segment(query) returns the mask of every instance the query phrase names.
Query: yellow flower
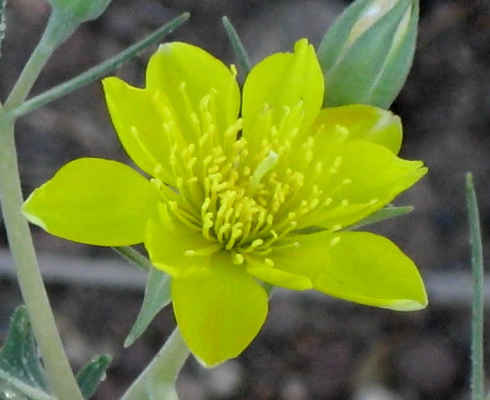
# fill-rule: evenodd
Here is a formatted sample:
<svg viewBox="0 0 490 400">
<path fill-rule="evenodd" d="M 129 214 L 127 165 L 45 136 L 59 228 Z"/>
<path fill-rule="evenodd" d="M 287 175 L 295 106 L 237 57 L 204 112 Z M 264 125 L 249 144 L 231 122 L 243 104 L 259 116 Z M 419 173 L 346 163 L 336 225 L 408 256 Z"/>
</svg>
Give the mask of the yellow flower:
<svg viewBox="0 0 490 400">
<path fill-rule="evenodd" d="M 268 295 L 261 282 L 296 290 L 315 289 L 327 294 L 359 303 L 398 310 L 416 310 L 426 307 L 427 299 L 422 280 L 413 262 L 387 239 L 371 233 L 344 230 L 383 207 L 427 173 L 421 162 L 397 158 L 402 136 L 400 119 L 385 110 L 359 105 L 321 109 L 324 89 L 323 77 L 313 47 L 301 39 L 292 53 L 273 54 L 253 68 L 244 84 L 242 100 L 234 71 L 200 48 L 181 43 L 163 44 L 148 63 L 145 89 L 134 88 L 114 76 L 103 81 L 110 114 L 122 144 L 136 165 L 148 175 L 149 180 L 123 164 L 113 161 L 88 158 L 73 161 L 65 166 L 49 181 L 33 192 L 22 209 L 28 219 L 55 235 L 83 243 L 108 246 L 130 245 L 143 242 L 155 267 L 172 275 L 172 300 L 176 319 L 185 340 L 196 357 L 209 366 L 239 355 L 257 334 L 267 316 Z"/>
</svg>

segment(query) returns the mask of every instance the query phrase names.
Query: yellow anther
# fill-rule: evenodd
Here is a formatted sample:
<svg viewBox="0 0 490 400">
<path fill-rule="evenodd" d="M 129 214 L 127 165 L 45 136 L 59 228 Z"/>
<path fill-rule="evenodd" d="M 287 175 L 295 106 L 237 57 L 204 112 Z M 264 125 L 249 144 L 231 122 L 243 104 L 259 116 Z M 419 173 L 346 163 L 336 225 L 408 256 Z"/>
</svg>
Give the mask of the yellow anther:
<svg viewBox="0 0 490 400">
<path fill-rule="evenodd" d="M 244 263 L 245 259 L 243 255 L 239 253 L 232 251 L 232 258 L 233 264 L 238 265 L 240 265 Z"/>
<path fill-rule="evenodd" d="M 335 132 L 341 136 L 346 139 L 349 135 L 349 131 L 345 126 L 337 124 L 335 127 Z"/>
</svg>

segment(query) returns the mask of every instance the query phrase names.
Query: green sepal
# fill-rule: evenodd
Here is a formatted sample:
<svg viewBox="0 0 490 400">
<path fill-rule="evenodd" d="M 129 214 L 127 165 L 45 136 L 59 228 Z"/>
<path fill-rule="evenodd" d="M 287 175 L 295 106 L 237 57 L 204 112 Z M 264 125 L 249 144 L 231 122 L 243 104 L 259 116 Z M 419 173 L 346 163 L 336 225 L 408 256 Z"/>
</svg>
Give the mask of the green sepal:
<svg viewBox="0 0 490 400">
<path fill-rule="evenodd" d="M 149 271 L 143 303 L 136 321 L 126 339 L 123 346 L 128 347 L 134 343 L 144 332 L 157 314 L 171 301 L 171 277 L 163 271 L 152 268 Z"/>
<path fill-rule="evenodd" d="M 325 76 L 326 82 L 324 105 L 330 107 L 351 104 L 366 104 L 384 108 L 388 108 L 401 90 L 412 64 L 417 30 L 419 5 L 417 1 L 400 1 L 384 15 L 356 38 L 353 43 L 349 43 L 349 39 L 352 29 L 365 12 L 366 8 L 372 4 L 374 0 L 359 0 L 352 4 L 332 26 L 327 33 L 319 46 L 318 55 Z M 409 22 L 402 36 L 395 41 L 395 34 L 411 6 Z"/>
<path fill-rule="evenodd" d="M 108 367 L 112 360 L 112 357 L 108 355 L 100 355 L 91 361 L 82 368 L 77 375 L 76 378 L 79 387 L 84 398 L 85 399 L 89 399 L 96 391 L 98 387 L 106 377 L 106 372 Z"/>
<path fill-rule="evenodd" d="M 55 400 L 55 398 L 51 393 L 47 377 L 39 357 L 26 307 L 21 306 L 17 308 L 12 317 L 8 336 L 6 341 L 0 352 L 0 398 L 4 398 L 20 400 L 28 399 L 31 400 Z"/>
</svg>

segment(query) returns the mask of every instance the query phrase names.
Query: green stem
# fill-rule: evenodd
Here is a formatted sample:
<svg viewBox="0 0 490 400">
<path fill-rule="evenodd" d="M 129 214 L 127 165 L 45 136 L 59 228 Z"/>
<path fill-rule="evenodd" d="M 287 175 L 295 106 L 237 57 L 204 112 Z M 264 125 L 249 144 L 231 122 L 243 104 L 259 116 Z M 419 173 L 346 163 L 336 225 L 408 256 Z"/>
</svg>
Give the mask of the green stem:
<svg viewBox="0 0 490 400">
<path fill-rule="evenodd" d="M 166 400 L 175 396 L 175 383 L 178 375 L 190 353 L 190 352 L 177 327 L 167 341 L 155 357 L 122 397 L 121 400 L 147 400 L 151 398 Z"/>
<path fill-rule="evenodd" d="M 473 293 L 472 316 L 472 329 L 471 372 L 472 400 L 484 400 L 484 376 L 483 353 L 483 331 L 484 309 L 484 293 L 483 289 L 484 281 L 484 276 L 483 255 L 478 206 L 472 174 L 468 173 L 466 176 L 466 190 L 470 230 L 471 260 L 473 275 Z"/>
<path fill-rule="evenodd" d="M 0 199 L 10 247 L 17 271 L 18 281 L 28 311 L 35 337 L 43 359 L 54 393 L 59 400 L 83 400 L 63 347 L 39 268 L 28 224 L 21 212 L 23 202 L 14 133 L 14 120 L 11 123 L 4 125 L 0 131 Z M 78 26 L 65 15 L 53 9 L 44 33 L 21 73 L 0 114 L 0 120 L 6 119 L 7 112 L 23 103 L 45 64 L 57 46 L 65 40 Z"/>
<path fill-rule="evenodd" d="M 18 280 L 29 315 L 37 342 L 55 394 L 59 400 L 83 400 L 66 356 L 56 325 L 39 268 L 28 224 L 20 211 L 23 201 L 17 164 L 17 157 L 12 124 L 0 133 L 0 197 L 5 225 L 7 230 L 9 244 L 17 270 Z"/>
</svg>

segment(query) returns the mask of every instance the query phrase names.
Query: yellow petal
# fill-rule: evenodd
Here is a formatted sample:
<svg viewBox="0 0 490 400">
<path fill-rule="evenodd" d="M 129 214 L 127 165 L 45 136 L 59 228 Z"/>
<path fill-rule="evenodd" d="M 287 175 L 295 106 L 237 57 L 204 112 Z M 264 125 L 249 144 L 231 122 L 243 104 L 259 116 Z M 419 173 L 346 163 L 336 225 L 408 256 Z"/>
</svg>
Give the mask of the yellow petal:
<svg viewBox="0 0 490 400">
<path fill-rule="evenodd" d="M 414 263 L 393 243 L 384 237 L 370 233 L 362 232 L 345 232 L 337 235 L 329 252 L 328 263 L 323 274 L 318 276 L 314 283 L 316 289 L 333 296 L 358 303 L 401 311 L 413 311 L 425 308 L 428 303 L 427 296 L 422 279 Z"/>
<path fill-rule="evenodd" d="M 178 325 L 185 340 L 194 355 L 206 366 L 214 366 L 231 358 L 237 357 L 250 343 L 258 333 L 266 318 L 268 307 L 268 297 L 264 289 L 241 267 L 232 264 L 230 255 L 224 251 L 213 255 L 212 264 L 208 275 L 192 275 L 186 278 L 174 278 L 172 282 L 172 297 L 174 310 Z"/>
<path fill-rule="evenodd" d="M 298 246 L 288 248 L 274 253 L 270 255 L 278 268 L 293 274 L 302 274 L 310 277 L 316 289 L 329 295 L 357 303 L 402 311 L 410 311 L 424 308 L 427 304 L 427 297 L 422 279 L 414 263 L 394 244 L 384 237 L 370 233 L 360 232 L 344 232 L 336 234 L 326 232 L 295 236 Z"/>
<path fill-rule="evenodd" d="M 338 171 L 333 177 L 331 181 L 341 183 L 348 179 L 350 183 L 344 184 L 338 192 L 338 196 L 346 199 L 351 203 L 358 203 L 368 201 L 375 198 L 381 199 L 386 198 L 391 200 L 399 194 L 413 185 L 428 172 L 421 161 L 413 161 L 401 159 L 385 148 L 369 142 L 361 141 L 353 141 L 344 146 L 339 154 L 341 161 Z"/>
<path fill-rule="evenodd" d="M 305 38 L 296 43 L 294 53 L 276 53 L 263 60 L 252 69 L 244 85 L 242 116 L 244 120 L 244 136 L 249 142 L 255 140 L 259 141 L 271 134 L 270 127 L 272 126 L 279 129 L 284 126 L 281 134 L 286 138 L 296 128 L 303 129 L 311 125 L 320 110 L 323 99 L 324 84 L 322 72 L 312 45 L 308 44 Z M 265 132 L 263 118 L 271 119 L 267 124 Z"/>
<path fill-rule="evenodd" d="M 169 100 L 178 119 L 180 127 L 188 141 L 195 141 L 199 139 L 195 124 L 195 117 L 198 117 L 202 125 L 209 117 L 208 112 L 217 124 L 215 128 L 219 134 L 223 134 L 227 127 L 234 123 L 238 115 L 240 104 L 240 94 L 235 74 L 219 60 L 200 48 L 192 45 L 178 42 L 174 42 L 161 45 L 158 50 L 151 58 L 148 65 L 146 77 L 147 88 L 160 92 Z M 208 96 L 210 103 L 208 107 L 202 99 Z"/>
<path fill-rule="evenodd" d="M 310 224 L 328 227 L 339 224 L 344 227 L 354 223 L 381 208 L 393 200 L 396 196 L 416 183 L 427 171 L 422 162 L 405 160 L 398 157 L 392 152 L 383 146 L 366 141 L 357 140 L 346 143 L 338 152 L 330 167 L 326 168 L 326 172 L 318 184 L 325 193 L 329 194 L 332 200 L 328 206 L 312 214 L 300 222 L 304 226 Z M 319 148 L 317 157 L 321 157 L 321 148 Z"/>
<path fill-rule="evenodd" d="M 376 107 L 365 105 L 348 105 L 350 106 L 335 107 L 322 109 L 314 125 L 313 131 L 319 131 L 320 138 L 316 138 L 325 147 L 335 145 L 340 138 L 343 141 L 360 140 L 364 140 L 381 145 L 392 151 L 393 153 L 398 154 L 401 146 L 402 138 L 402 125 L 399 117 L 390 112 Z"/>
<path fill-rule="evenodd" d="M 170 156 L 170 150 L 174 140 L 164 131 L 164 124 L 172 124 L 173 119 L 169 111 L 165 117 L 163 111 L 169 107 L 164 103 L 164 98 L 154 91 L 143 89 L 134 88 L 118 78 L 112 77 L 103 80 L 103 84 L 106 100 L 111 117 L 119 138 L 127 153 L 140 168 L 151 176 L 155 176 L 158 170 L 159 175 L 166 183 L 173 184 L 175 179 L 172 174 L 169 162 Z"/>
<path fill-rule="evenodd" d="M 165 206 L 163 206 L 160 211 L 159 219 L 155 220 L 149 221 L 146 234 L 145 242 L 145 246 L 152 262 L 156 268 L 163 270 L 174 277 L 181 277 L 210 268 L 210 257 L 217 249 L 215 243 L 206 240 L 199 231 L 191 229 L 177 220 L 171 218 Z"/>
<path fill-rule="evenodd" d="M 154 186 L 130 167 L 118 162 L 92 158 L 83 158 L 68 163 L 57 172 L 53 178 L 33 192 L 25 202 L 22 211 L 29 221 L 42 227 L 51 234 L 70 240 L 88 244 L 106 246 L 124 246 L 143 242 L 145 227 L 149 219 L 156 216 L 159 196 Z"/>
<path fill-rule="evenodd" d="M 290 273 L 277 268 L 265 265 L 258 265 L 256 262 L 246 269 L 248 273 L 264 282 L 266 282 L 272 285 L 293 290 L 307 290 L 313 288 L 313 284 L 310 279 L 306 276 Z M 247 257 L 247 263 L 251 262 Z"/>
</svg>

